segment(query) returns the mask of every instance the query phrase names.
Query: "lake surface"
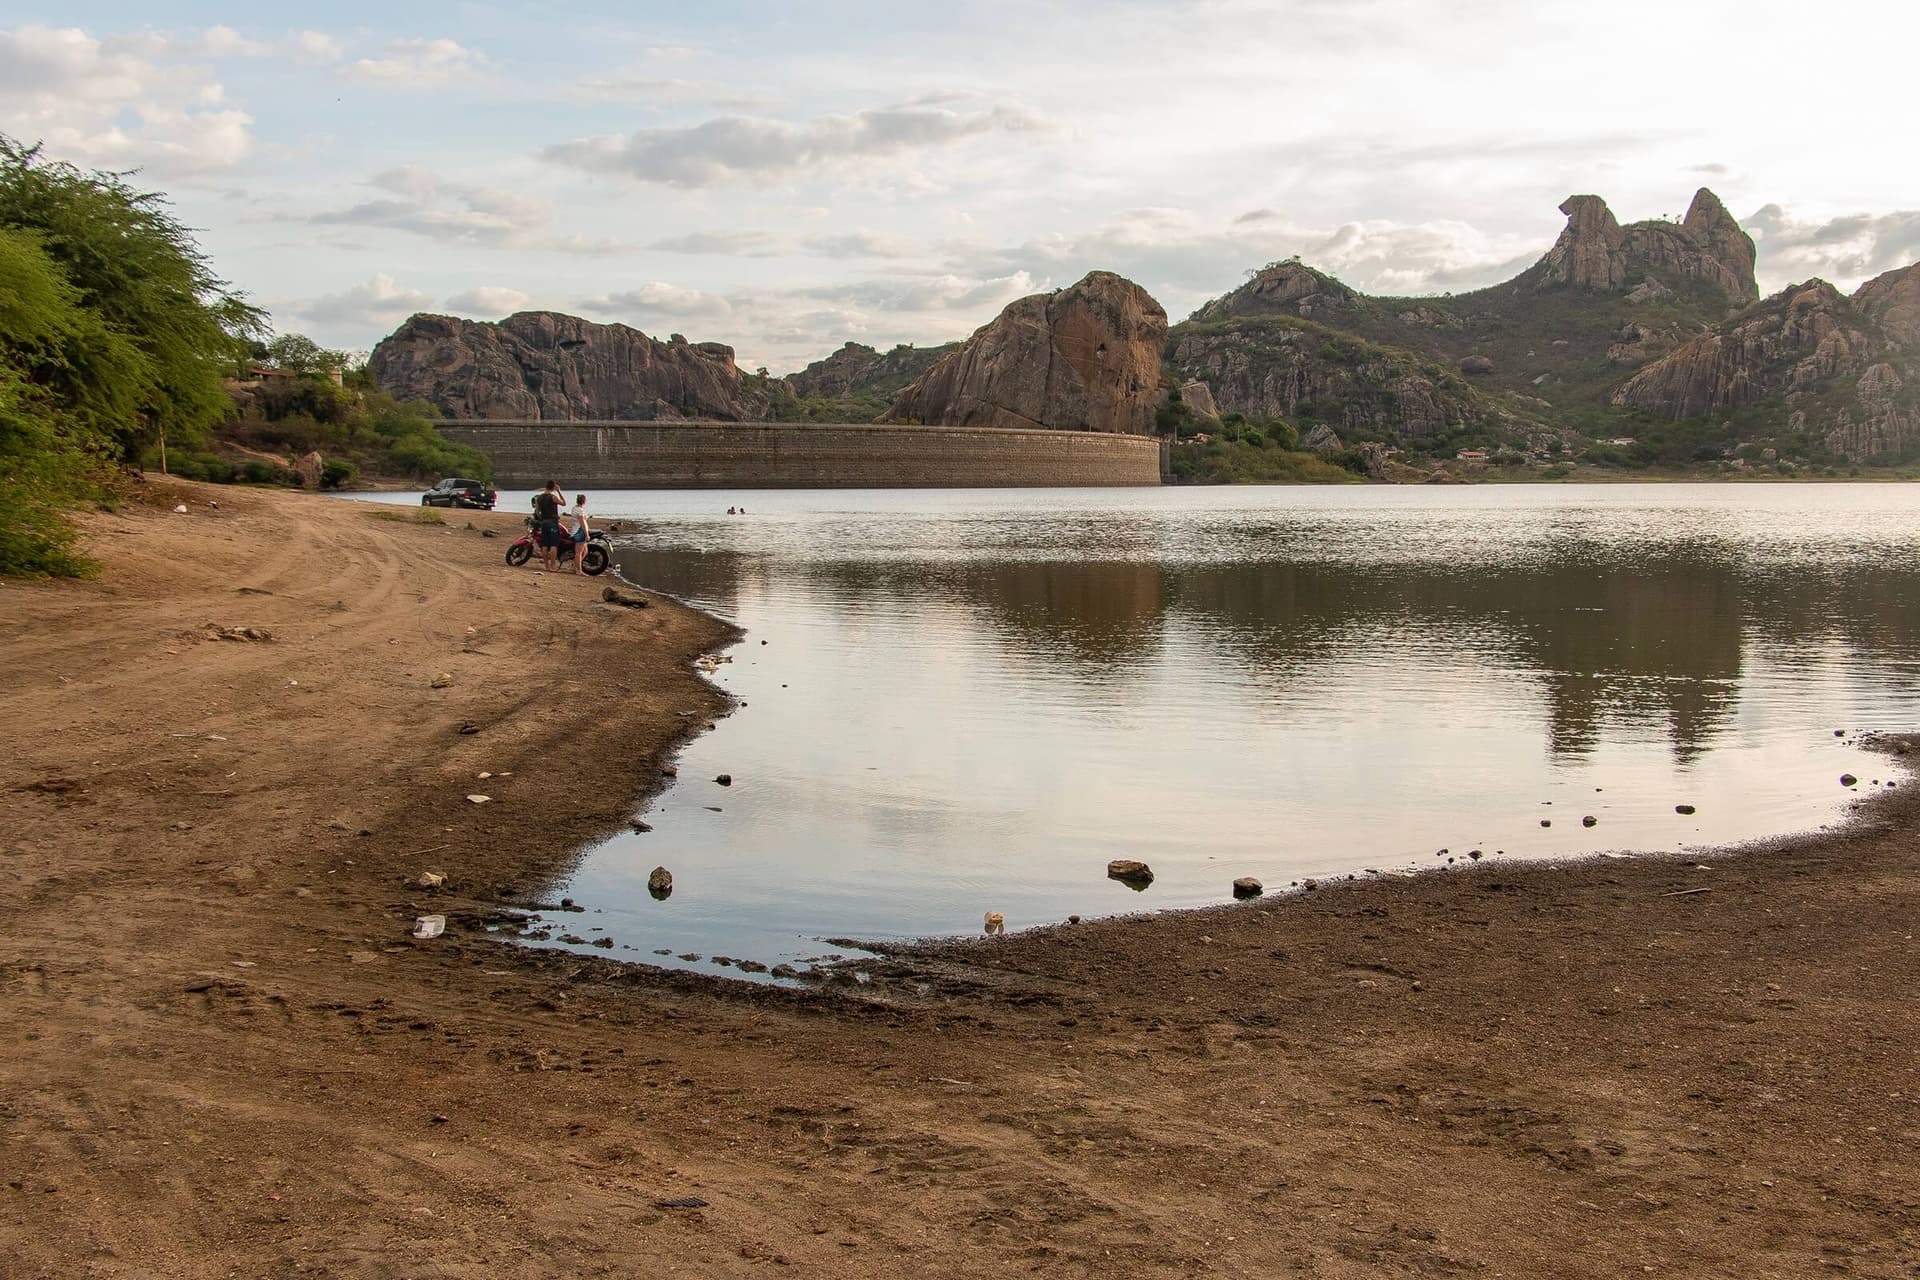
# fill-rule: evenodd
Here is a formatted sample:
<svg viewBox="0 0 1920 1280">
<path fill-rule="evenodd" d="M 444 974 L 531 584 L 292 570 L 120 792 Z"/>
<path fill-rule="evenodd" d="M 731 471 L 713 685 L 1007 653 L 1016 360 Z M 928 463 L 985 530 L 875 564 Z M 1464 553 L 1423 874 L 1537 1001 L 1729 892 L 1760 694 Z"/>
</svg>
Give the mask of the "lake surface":
<svg viewBox="0 0 1920 1280">
<path fill-rule="evenodd" d="M 686 748 L 675 784 L 650 804 L 651 830 L 590 849 L 562 891 L 591 909 L 554 925 L 612 934 L 623 957 L 714 971 L 713 955 L 793 964 L 845 949 L 819 941 L 979 932 L 984 911 L 1002 911 L 1009 929 L 1085 916 L 1228 901 L 1233 877 L 1258 876 L 1272 892 L 1307 877 L 1429 868 L 1478 849 L 1494 860 L 1723 844 L 1836 823 L 1857 798 L 1838 778 L 1890 779 L 1887 762 L 1834 732 L 1920 727 L 1920 487 L 1888 485 L 1664 486 L 953 491 L 622 492 L 591 495 L 599 515 L 639 521 L 616 552 L 622 574 L 739 623 L 748 633 L 714 678 L 747 705 Z M 1103 875 L 1111 857 L 1143 858 L 1158 877 L 1141 893 Z M 673 870 L 675 892 L 656 902 L 644 884 L 656 864 Z M 502 494 L 501 510 L 525 509 L 527 495 Z"/>
</svg>

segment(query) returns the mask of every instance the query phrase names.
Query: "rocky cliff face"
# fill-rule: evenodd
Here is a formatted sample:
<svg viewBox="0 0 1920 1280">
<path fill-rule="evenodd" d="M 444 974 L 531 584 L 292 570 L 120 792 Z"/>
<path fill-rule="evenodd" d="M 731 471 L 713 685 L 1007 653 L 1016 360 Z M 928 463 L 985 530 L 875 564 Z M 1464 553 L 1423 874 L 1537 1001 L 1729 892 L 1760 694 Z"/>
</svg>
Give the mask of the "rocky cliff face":
<svg viewBox="0 0 1920 1280">
<path fill-rule="evenodd" d="M 1621 226 L 1600 196 L 1572 195 L 1559 208 L 1569 219 L 1558 240 L 1537 266 L 1536 288 L 1566 286 L 1616 293 L 1629 292 L 1650 282 L 1664 289 L 1657 275 L 1701 282 L 1725 294 L 1730 303 L 1741 306 L 1759 298 L 1754 273 L 1755 249 L 1751 240 L 1710 190 L 1699 189 L 1682 224 L 1653 220 Z"/>
<path fill-rule="evenodd" d="M 1095 271 L 1070 288 L 1018 300 L 901 392 L 881 420 L 947 425 L 1071 429 L 1150 435 L 1158 405 L 1167 320 L 1163 309 L 1140 287 L 1115 274 Z"/>
<path fill-rule="evenodd" d="M 1645 366 L 1614 393 L 1613 404 L 1676 420 L 1749 410 L 1771 410 L 1789 430 L 1814 434 L 1830 449 L 1858 462 L 1920 444 L 1920 390 L 1913 371 L 1920 355 L 1920 264 L 1869 281 L 1850 299 L 1819 279 L 1790 288 Z"/>
<path fill-rule="evenodd" d="M 783 379 L 798 397 L 855 398 L 884 392 L 888 399 L 960 344 L 952 343 L 931 347 L 899 345 L 884 354 L 869 346 L 850 341 L 836 352 Z"/>
<path fill-rule="evenodd" d="M 1280 417 L 1302 424 L 1330 425 L 1341 432 L 1393 439 L 1430 437 L 1460 426 L 1483 426 L 1498 430 L 1524 430 L 1528 425 L 1476 392 L 1459 371 L 1406 351 L 1376 346 L 1307 321 L 1274 317 L 1206 324 L 1195 321 L 1176 327 L 1169 341 L 1168 362 L 1176 377 L 1203 383 L 1219 410 L 1257 419 Z M 1183 400 L 1193 398 L 1183 385 Z"/>
<path fill-rule="evenodd" d="M 680 418 L 738 420 L 764 417 L 773 392 L 763 380 L 745 380 L 735 365 L 732 348 L 716 343 L 660 342 L 622 324 L 599 324 L 555 312 L 524 312 L 494 324 L 423 313 L 411 317 L 373 350 L 368 366 L 379 388 L 402 399 L 430 400 L 451 417 L 464 419 L 645 420 Z"/>
</svg>

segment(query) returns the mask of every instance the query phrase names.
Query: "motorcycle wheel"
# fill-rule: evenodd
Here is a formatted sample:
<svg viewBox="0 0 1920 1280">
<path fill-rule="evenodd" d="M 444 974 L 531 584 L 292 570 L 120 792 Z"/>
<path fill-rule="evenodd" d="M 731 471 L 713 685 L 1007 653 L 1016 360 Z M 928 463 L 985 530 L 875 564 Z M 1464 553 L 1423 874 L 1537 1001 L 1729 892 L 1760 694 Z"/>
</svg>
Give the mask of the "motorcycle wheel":
<svg viewBox="0 0 1920 1280">
<path fill-rule="evenodd" d="M 609 556 L 605 548 L 597 545 L 589 545 L 584 554 L 582 562 L 582 571 L 589 576 L 597 576 L 607 569 L 609 562 Z"/>
<path fill-rule="evenodd" d="M 504 555 L 507 565 L 516 567 L 524 564 L 531 558 L 532 550 L 530 545 L 518 542 L 509 547 Z"/>
</svg>

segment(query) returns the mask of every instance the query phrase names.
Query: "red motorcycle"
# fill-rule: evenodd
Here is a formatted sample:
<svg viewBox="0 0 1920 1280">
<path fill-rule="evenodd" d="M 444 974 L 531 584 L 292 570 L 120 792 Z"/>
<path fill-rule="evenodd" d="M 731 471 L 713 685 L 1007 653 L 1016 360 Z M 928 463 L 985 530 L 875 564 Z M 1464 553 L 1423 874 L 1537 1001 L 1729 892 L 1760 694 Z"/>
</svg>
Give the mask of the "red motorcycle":
<svg viewBox="0 0 1920 1280">
<path fill-rule="evenodd" d="M 610 541 L 606 534 L 597 530 L 591 530 L 580 566 L 585 575 L 597 576 L 607 569 L 611 561 Z M 531 517 L 525 522 L 528 531 L 510 545 L 505 552 L 505 561 L 510 566 L 518 567 L 525 564 L 539 552 L 535 520 Z M 572 563 L 572 544 L 567 543 L 556 549 L 561 562 Z"/>
</svg>

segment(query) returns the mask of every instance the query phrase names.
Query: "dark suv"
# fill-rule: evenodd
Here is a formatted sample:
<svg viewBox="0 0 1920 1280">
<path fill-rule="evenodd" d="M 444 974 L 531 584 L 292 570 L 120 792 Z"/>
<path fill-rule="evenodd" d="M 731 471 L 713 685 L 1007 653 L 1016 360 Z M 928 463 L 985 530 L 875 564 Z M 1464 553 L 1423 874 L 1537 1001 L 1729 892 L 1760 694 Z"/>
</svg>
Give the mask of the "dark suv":
<svg viewBox="0 0 1920 1280">
<path fill-rule="evenodd" d="M 476 480 L 456 478 L 445 478 L 421 495 L 421 505 L 471 509 L 494 509 L 498 493 L 492 486 Z"/>
</svg>

